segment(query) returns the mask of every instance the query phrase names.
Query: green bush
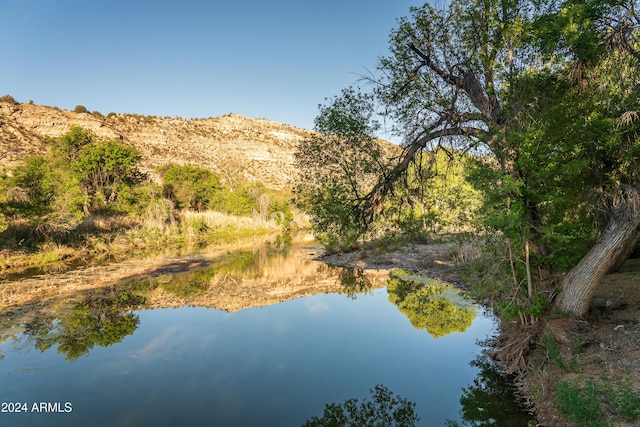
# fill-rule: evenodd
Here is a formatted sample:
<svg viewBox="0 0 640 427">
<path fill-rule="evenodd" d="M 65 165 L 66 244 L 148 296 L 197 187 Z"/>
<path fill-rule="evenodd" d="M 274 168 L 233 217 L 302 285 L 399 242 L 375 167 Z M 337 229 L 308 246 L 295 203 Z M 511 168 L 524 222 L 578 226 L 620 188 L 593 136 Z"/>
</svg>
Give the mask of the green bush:
<svg viewBox="0 0 640 427">
<path fill-rule="evenodd" d="M 577 380 L 567 380 L 554 383 L 554 389 L 557 395 L 556 405 L 559 411 L 573 421 L 573 425 L 577 427 L 589 426 L 596 427 L 611 425 L 611 419 L 633 422 L 640 418 L 640 391 L 634 390 L 631 377 L 629 375 L 624 379 L 617 377 L 615 389 L 606 378 L 602 377 L 603 385 L 598 385 L 592 378 L 587 378 L 582 384 Z M 606 414 L 604 408 L 608 409 L 609 415 Z"/>
<path fill-rule="evenodd" d="M 66 232 L 77 226 L 82 217 L 82 209 L 85 199 L 78 180 L 74 176 L 63 169 L 59 169 L 47 158 L 38 156 L 26 159 L 25 164 L 14 169 L 11 176 L 5 176 L 0 179 L 0 213 L 11 220 L 15 220 L 16 224 L 26 220 L 29 225 L 30 233 L 35 232 L 41 236 L 49 238 L 56 234 Z"/>
<path fill-rule="evenodd" d="M 112 203 L 116 201 L 119 193 L 122 189 L 139 183 L 144 179 L 144 175 L 140 172 L 137 166 L 140 160 L 140 154 L 136 148 L 114 141 L 104 141 L 99 143 L 83 145 L 78 154 L 78 161 L 72 165 L 72 169 L 81 177 L 83 187 L 89 196 L 105 203 Z"/>
<path fill-rule="evenodd" d="M 74 109 L 73 111 L 76 113 L 88 113 L 88 111 L 86 107 L 82 105 L 77 105 Z"/>
<path fill-rule="evenodd" d="M 247 182 L 237 186 L 236 188 L 224 188 L 217 192 L 216 196 L 211 205 L 212 209 L 220 211 L 228 214 L 242 216 L 249 216 L 253 214 L 258 213 L 265 218 L 269 216 L 270 202 L 267 190 L 262 183 L 254 182 Z"/>
<path fill-rule="evenodd" d="M 85 146 L 92 143 L 94 139 L 94 136 L 92 132 L 77 125 L 72 125 L 67 133 L 56 139 L 50 139 L 47 141 L 51 144 L 52 150 L 52 155 L 57 158 L 63 161 L 72 162 L 78 161 L 80 150 Z"/>
<path fill-rule="evenodd" d="M 599 427 L 607 425 L 601 407 L 601 392 L 593 380 L 587 379 L 584 385 L 580 386 L 577 382 L 565 381 L 555 384 L 555 390 L 558 396 L 557 407 L 563 415 L 570 417 L 575 427 Z"/>
<path fill-rule="evenodd" d="M 163 180 L 163 192 L 165 197 L 173 201 L 175 205 L 178 209 L 189 209 L 200 211 L 207 209 L 213 200 L 216 193 L 220 187 L 220 178 L 213 172 L 207 169 L 192 165 L 187 164 L 183 165 L 173 164 L 168 164 L 158 168 L 158 172 Z"/>
</svg>

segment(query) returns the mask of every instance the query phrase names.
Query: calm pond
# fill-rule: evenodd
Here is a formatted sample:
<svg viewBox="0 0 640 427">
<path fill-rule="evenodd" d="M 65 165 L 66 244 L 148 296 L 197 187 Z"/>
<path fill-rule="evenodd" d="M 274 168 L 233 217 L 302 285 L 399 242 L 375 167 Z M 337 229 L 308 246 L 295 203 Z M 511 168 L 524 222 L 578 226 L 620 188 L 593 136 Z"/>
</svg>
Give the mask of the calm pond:
<svg viewBox="0 0 640 427">
<path fill-rule="evenodd" d="M 166 268 L 138 280 L 78 295 L 63 303 L 42 301 L 42 308 L 19 321 L 4 322 L 0 336 L 0 426 L 301 426 L 313 417 L 322 418 L 326 404 L 342 404 L 349 398 L 375 403 L 372 392 L 377 386 L 414 403 L 419 426 L 526 426 L 530 417 L 518 409 L 508 385 L 497 373 L 477 342 L 490 339 L 497 329 L 495 318 L 447 284 L 428 279 L 380 271 L 361 271 L 329 266 L 309 258 L 314 249 L 282 241 L 251 251 L 238 251 L 213 260 L 200 253 L 199 269 L 183 272 Z"/>
</svg>

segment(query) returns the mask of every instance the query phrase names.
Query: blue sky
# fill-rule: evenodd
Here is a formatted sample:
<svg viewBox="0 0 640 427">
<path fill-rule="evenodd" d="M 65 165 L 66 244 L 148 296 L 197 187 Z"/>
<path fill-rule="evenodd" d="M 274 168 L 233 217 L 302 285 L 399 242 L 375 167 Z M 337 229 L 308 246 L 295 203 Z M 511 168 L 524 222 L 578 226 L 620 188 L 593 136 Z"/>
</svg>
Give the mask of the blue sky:
<svg viewBox="0 0 640 427">
<path fill-rule="evenodd" d="M 219 116 L 231 112 L 258 118 L 266 118 L 304 128 L 312 128 L 318 104 L 335 95 L 375 66 L 378 57 L 387 54 L 388 36 L 400 17 L 408 15 L 410 5 L 419 6 L 424 2 L 407 0 L 272 0 L 201 1 L 197 0 L 164 1 L 130 0 L 0 0 L 0 38 L 3 42 L 0 70 L 0 94 L 10 94 L 19 101 L 72 109 L 77 105 L 84 105 L 91 111 L 126 113 L 190 118 Z"/>
</svg>

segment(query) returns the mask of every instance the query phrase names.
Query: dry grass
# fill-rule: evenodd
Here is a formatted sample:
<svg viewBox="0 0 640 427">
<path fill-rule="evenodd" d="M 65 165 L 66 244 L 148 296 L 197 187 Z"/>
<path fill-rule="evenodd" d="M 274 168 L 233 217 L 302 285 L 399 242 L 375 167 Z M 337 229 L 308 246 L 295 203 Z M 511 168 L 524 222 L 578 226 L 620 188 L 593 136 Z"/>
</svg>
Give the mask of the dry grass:
<svg viewBox="0 0 640 427">
<path fill-rule="evenodd" d="M 184 222 L 187 224 L 201 223 L 210 229 L 219 230 L 226 230 L 230 229 L 243 230 L 276 230 L 278 226 L 275 219 L 266 219 L 259 215 L 255 215 L 251 217 L 234 216 L 214 211 L 196 212 L 186 210 L 183 214 Z"/>
</svg>

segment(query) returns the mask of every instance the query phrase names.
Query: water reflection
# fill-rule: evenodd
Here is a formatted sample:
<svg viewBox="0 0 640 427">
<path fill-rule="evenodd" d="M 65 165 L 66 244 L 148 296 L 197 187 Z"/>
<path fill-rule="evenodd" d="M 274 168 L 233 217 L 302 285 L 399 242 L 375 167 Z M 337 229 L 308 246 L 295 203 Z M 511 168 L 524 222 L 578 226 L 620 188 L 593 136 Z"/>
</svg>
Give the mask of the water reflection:
<svg viewBox="0 0 640 427">
<path fill-rule="evenodd" d="M 43 352 L 56 345 L 58 354 L 64 354 L 67 360 L 74 360 L 87 353 L 96 346 L 106 347 L 122 341 L 126 336 L 133 334 L 139 323 L 139 316 L 132 311 L 143 303 L 143 298 L 126 290 L 115 288 L 111 288 L 101 292 L 97 292 L 87 295 L 56 317 L 49 315 L 35 317 L 25 323 L 23 335 L 32 340 L 35 348 Z"/>
<path fill-rule="evenodd" d="M 454 425 L 491 425 L 490 417 L 500 418 L 506 407 L 494 395 L 510 391 L 492 383 L 481 362 L 468 363 L 478 349 L 474 340 L 487 337 L 494 329 L 494 321 L 449 287 L 422 278 L 395 274 L 390 282 L 388 273 L 333 267 L 310 260 L 307 254 L 316 251 L 284 240 L 252 250 L 241 250 L 215 257 L 203 253 L 187 260 L 185 272 L 177 260 L 136 279 L 103 290 L 44 301 L 26 315 L 0 324 L 0 394 L 14 400 L 62 400 L 74 403 L 73 413 L 52 419 L 58 425 L 221 425 L 228 426 L 267 425 L 298 426 L 307 420 L 307 426 L 336 425 L 417 425 L 418 413 L 425 425 L 442 425 L 448 417 Z M 2 425 L 33 426 L 45 418 L 17 415 L 2 419 Z M 369 400 L 344 399 L 363 394 L 375 383 L 386 384 L 372 389 Z M 467 331 L 454 339 L 432 339 L 454 331 Z M 496 393 L 488 396 L 481 393 L 496 388 Z M 493 413 L 485 419 L 483 409 Z"/>
<path fill-rule="evenodd" d="M 310 259 L 309 254 L 314 253 L 317 248 L 303 248 L 289 237 L 279 237 L 275 240 L 252 249 L 236 250 L 215 258 L 207 258 L 206 253 L 162 266 L 140 278 L 131 280 L 110 287 L 40 301 L 38 305 L 4 313 L 0 320 L 0 344 L 11 339 L 16 346 L 28 345 L 42 351 L 54 348 L 68 360 L 74 360 L 89 353 L 95 346 L 105 347 L 121 341 L 137 329 L 140 317 L 133 310 L 188 306 L 200 306 L 234 312 L 252 307 L 261 307 L 308 295 L 323 293 L 342 293 L 353 299 L 371 289 L 383 287 L 386 283 L 388 275 L 386 271 L 368 272 L 356 269 L 331 266 Z M 0 351 L 0 361 L 4 357 Z"/>
<path fill-rule="evenodd" d="M 514 390 L 508 378 L 499 371 L 495 364 L 489 357 L 482 353 L 469 364 L 479 370 L 477 376 L 471 385 L 462 389 L 463 393 L 460 402 L 462 406 L 460 411 L 461 421 L 447 420 L 447 427 L 502 427 L 534 425 L 534 418 L 522 410 L 514 398 Z"/>
<path fill-rule="evenodd" d="M 432 279 L 415 276 L 394 274 L 389 281 L 387 288 L 389 300 L 397 306 L 399 311 L 405 314 L 415 328 L 426 329 L 429 334 L 436 339 L 453 332 L 463 332 L 471 326 L 476 316 L 476 309 L 474 303 L 461 295 L 459 290 L 455 289 L 452 285 Z"/>
<path fill-rule="evenodd" d="M 380 383 L 370 390 L 372 401 L 366 400 L 359 404 L 357 399 L 351 398 L 340 404 L 326 404 L 323 415 L 319 418 L 314 416 L 301 427 L 336 427 L 340 426 L 363 427 L 414 427 L 420 418 L 415 412 L 415 403 L 397 395 Z"/>
<path fill-rule="evenodd" d="M 371 290 L 373 285 L 370 279 L 362 269 L 350 268 L 340 268 L 338 277 L 344 293 L 351 299 L 356 299 L 358 294 L 361 294 Z"/>
</svg>

